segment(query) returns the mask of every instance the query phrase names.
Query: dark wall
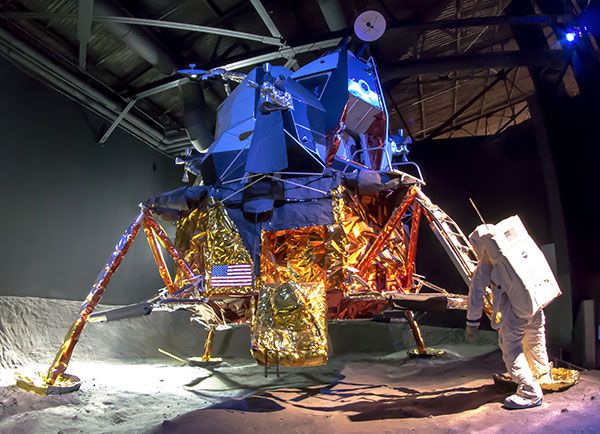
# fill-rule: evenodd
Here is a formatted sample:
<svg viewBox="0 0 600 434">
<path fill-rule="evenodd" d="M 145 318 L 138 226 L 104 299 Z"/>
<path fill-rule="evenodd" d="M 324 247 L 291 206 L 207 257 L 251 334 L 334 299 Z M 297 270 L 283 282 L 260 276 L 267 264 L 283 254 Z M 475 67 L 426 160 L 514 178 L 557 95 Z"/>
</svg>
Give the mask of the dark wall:
<svg viewBox="0 0 600 434">
<path fill-rule="evenodd" d="M 427 183 L 423 191 L 450 216 L 456 221 L 467 236 L 481 222 L 468 199 L 473 199 L 487 223 L 495 223 L 507 217 L 518 214 L 537 243 L 541 245 L 551 243 L 545 192 L 535 139 L 528 125 L 523 125 L 496 137 L 476 137 L 435 141 L 415 145 L 410 157 L 420 165 Z M 429 231 L 421 232 L 417 269 L 450 286 L 461 288 L 465 285 L 454 269 Z"/>
<path fill-rule="evenodd" d="M 562 41 L 563 27 L 557 24 L 553 29 L 571 64 L 560 68 L 539 65 L 528 67 L 537 94 L 528 101 L 531 119 L 538 137 L 548 192 L 552 231 L 557 240 L 557 257 L 559 280 L 563 288 L 567 288 L 571 298 L 571 304 L 563 303 L 562 315 L 577 318 L 581 302 L 593 298 L 597 310 L 600 305 L 600 264 L 596 256 L 600 239 L 600 232 L 595 229 L 595 223 L 600 217 L 600 203 L 596 200 L 598 187 L 598 163 L 600 156 L 598 144 L 598 120 L 600 116 L 600 79 L 600 65 L 593 40 L 584 28 L 584 36 L 567 45 Z M 511 30 L 520 49 L 531 51 L 548 49 L 550 43 L 544 30 L 538 27 L 512 25 Z M 547 14 L 573 13 L 571 3 L 552 0 L 537 0 L 535 5 Z M 520 16 L 537 12 L 531 0 L 512 0 L 504 11 L 507 16 Z M 575 97 L 569 96 L 575 89 L 563 81 L 563 75 L 568 72 L 567 66 L 572 71 L 580 94 Z M 591 348 L 573 348 L 573 353 L 563 355 L 567 359 L 572 355 L 577 363 Z M 599 314 L 585 327 L 597 330 Z M 574 329 L 576 341 L 585 333 L 583 329 Z M 597 332 L 593 336 L 596 341 L 596 354 L 600 355 Z M 584 7 L 583 19 L 593 10 Z M 590 32 L 596 30 L 591 25 Z"/>
<path fill-rule="evenodd" d="M 512 215 L 518 214 L 535 241 L 540 245 L 553 243 L 548 211 L 546 191 L 536 138 L 528 122 L 518 127 L 511 128 L 501 135 L 492 137 L 474 137 L 435 141 L 414 145 L 410 157 L 421 166 L 427 184 L 423 191 L 456 221 L 467 236 L 481 222 L 467 199 L 472 198 L 487 222 L 494 223 Z M 426 275 L 433 283 L 438 283 L 452 292 L 466 293 L 466 286 L 426 224 L 426 228 L 421 230 L 417 260 L 417 273 Z M 564 287 L 564 300 L 555 302 L 546 311 L 548 318 L 548 336 L 551 344 L 561 348 L 570 343 L 571 316 L 565 314 L 563 301 L 567 304 L 566 310 L 570 310 L 570 292 Z M 464 326 L 464 312 L 440 315 L 429 314 L 423 319 L 424 323 Z"/>
<path fill-rule="evenodd" d="M 103 147 L 97 145 L 99 134 L 106 123 L 76 104 L 34 80 L 0 58 L 0 136 L 2 155 L 0 159 L 0 199 L 2 203 L 0 217 L 2 251 L 0 265 L 0 295 L 38 296 L 55 298 L 82 299 L 86 296 L 100 269 L 106 262 L 121 234 L 139 211 L 138 204 L 152 194 L 178 187 L 181 174 L 170 159 L 153 150 L 118 128 Z M 130 303 L 149 295 L 162 286 L 144 238 L 140 236 L 116 274 L 103 299 L 104 303 Z"/>
</svg>

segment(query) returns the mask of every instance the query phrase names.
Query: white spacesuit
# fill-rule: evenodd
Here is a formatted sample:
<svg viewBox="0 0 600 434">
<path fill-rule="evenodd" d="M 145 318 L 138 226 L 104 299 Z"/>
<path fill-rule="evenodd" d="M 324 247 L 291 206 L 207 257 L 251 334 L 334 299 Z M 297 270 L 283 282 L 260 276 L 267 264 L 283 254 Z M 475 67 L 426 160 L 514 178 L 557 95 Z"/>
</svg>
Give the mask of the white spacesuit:
<svg viewBox="0 0 600 434">
<path fill-rule="evenodd" d="M 468 237 L 478 256 L 478 265 L 473 275 L 469 291 L 469 301 L 466 332 L 468 340 L 473 340 L 482 316 L 484 295 L 486 287 L 491 287 L 493 294 L 493 312 L 491 320 L 492 327 L 498 331 L 500 346 L 507 371 L 518 385 L 517 393 L 507 398 L 504 403 L 507 408 L 525 408 L 541 405 L 543 397 L 539 382 L 549 381 L 549 366 L 546 348 L 544 307 L 560 294 L 560 289 L 542 252 L 528 234 L 518 216 L 513 216 L 495 225 L 480 225 Z"/>
</svg>

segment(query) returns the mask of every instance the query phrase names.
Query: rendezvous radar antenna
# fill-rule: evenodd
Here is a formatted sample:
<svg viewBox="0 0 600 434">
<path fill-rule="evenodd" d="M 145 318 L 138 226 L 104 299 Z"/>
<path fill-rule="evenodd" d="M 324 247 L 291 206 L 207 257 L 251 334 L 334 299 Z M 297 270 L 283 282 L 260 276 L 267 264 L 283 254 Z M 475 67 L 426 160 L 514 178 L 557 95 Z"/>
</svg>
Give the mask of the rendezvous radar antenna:
<svg viewBox="0 0 600 434">
<path fill-rule="evenodd" d="M 478 208 L 472 199 L 472 198 L 469 197 L 468 199 L 470 203 L 474 209 L 477 214 L 483 225 L 487 225 L 487 224 L 483 217 Z"/>
<path fill-rule="evenodd" d="M 354 32 L 359 39 L 365 42 L 371 42 L 380 38 L 384 33 L 386 29 L 386 21 L 384 17 L 380 12 L 373 10 L 369 10 L 360 14 L 356 19 L 354 23 Z"/>
</svg>

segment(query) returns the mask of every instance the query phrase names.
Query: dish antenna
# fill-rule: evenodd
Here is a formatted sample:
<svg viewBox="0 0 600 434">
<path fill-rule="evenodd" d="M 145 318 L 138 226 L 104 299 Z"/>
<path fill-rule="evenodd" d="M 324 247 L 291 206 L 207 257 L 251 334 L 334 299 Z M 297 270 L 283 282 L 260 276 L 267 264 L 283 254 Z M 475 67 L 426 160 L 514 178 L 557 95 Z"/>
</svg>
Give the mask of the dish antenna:
<svg viewBox="0 0 600 434">
<path fill-rule="evenodd" d="M 371 42 L 380 38 L 386 30 L 386 21 L 384 17 L 380 12 L 373 10 L 369 10 L 360 14 L 356 19 L 354 23 L 354 31 L 358 38 L 365 42 Z"/>
</svg>

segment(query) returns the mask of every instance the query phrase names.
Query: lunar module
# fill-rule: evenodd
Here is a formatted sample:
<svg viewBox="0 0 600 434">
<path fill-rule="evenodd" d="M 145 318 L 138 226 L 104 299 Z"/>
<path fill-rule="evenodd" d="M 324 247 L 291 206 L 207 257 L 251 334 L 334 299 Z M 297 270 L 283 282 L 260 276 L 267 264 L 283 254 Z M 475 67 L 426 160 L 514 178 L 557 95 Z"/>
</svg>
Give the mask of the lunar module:
<svg viewBox="0 0 600 434">
<path fill-rule="evenodd" d="M 424 182 L 416 165 L 394 156 L 398 145 L 388 136 L 388 115 L 374 59 L 352 53 L 343 42 L 338 48 L 293 72 L 281 66 L 262 65 L 245 74 L 221 70 L 190 72 L 190 80 L 219 80 L 232 89 L 219 108 L 214 142 L 210 146 L 178 159 L 197 179 L 192 185 L 158 195 L 141 204 L 141 211 L 120 239 L 108 263 L 101 271 L 48 372 L 37 383 L 42 390 L 63 389 L 78 384 L 65 371 L 81 332 L 88 321 L 110 321 L 160 310 L 189 310 L 194 321 L 210 330 L 201 361 L 211 362 L 211 342 L 215 331 L 237 324 L 247 324 L 252 330 L 251 353 L 260 365 L 304 367 L 325 364 L 328 358 L 328 321 L 401 318 L 409 324 L 416 342 L 415 355 L 429 355 L 412 311 L 466 309 L 467 295 L 449 293 L 415 272 L 419 228 L 424 219 L 467 284 L 477 263 L 477 256 L 457 224 L 423 193 Z M 113 275 L 140 229 L 144 232 L 165 285 L 154 298 L 135 305 L 104 312 L 93 312 Z M 159 221 L 173 223 L 176 228 L 175 240 L 170 240 Z M 163 248 L 174 261 L 172 275 L 163 256 Z M 21 385 L 33 387 L 34 380 L 21 378 Z"/>
</svg>

